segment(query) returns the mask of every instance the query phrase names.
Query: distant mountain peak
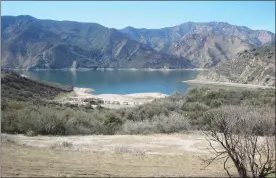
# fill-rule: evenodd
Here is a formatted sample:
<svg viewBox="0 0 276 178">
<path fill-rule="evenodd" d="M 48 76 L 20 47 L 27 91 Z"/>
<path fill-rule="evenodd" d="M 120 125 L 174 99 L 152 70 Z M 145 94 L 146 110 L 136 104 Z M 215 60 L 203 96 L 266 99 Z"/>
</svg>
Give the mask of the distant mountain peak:
<svg viewBox="0 0 276 178">
<path fill-rule="evenodd" d="M 34 17 L 29 15 L 21 15 L 17 16 L 13 16 L 16 17 L 21 20 L 38 20 Z"/>
</svg>

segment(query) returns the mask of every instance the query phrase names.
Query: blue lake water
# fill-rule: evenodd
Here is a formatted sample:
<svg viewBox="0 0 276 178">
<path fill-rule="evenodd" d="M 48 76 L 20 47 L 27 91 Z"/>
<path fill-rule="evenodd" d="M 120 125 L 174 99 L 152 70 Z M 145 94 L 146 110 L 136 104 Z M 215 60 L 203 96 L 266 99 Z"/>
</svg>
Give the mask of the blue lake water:
<svg viewBox="0 0 276 178">
<path fill-rule="evenodd" d="M 180 81 L 195 79 L 198 73 L 197 71 L 133 71 L 124 71 L 120 70 L 106 71 L 66 71 L 50 70 L 48 71 L 19 71 L 17 72 L 35 79 L 40 80 L 59 83 L 66 85 L 73 85 L 74 87 L 89 88 L 94 89 L 93 94 L 127 94 L 136 93 L 157 92 L 166 94 L 170 95 L 174 92 L 184 93 L 187 89 L 191 87 L 189 84 Z"/>
</svg>

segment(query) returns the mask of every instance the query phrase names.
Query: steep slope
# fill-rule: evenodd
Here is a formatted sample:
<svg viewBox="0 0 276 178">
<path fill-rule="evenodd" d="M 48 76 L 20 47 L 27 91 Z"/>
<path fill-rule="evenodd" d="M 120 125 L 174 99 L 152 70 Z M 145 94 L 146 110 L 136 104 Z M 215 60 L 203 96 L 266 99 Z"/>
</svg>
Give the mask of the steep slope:
<svg viewBox="0 0 276 178">
<path fill-rule="evenodd" d="M 193 67 L 188 61 L 183 58 L 161 53 L 156 51 L 150 47 L 129 38 L 124 34 L 115 29 L 110 29 L 95 23 L 82 23 L 66 21 L 40 20 L 29 16 L 2 16 L 2 23 L 1 31 L 2 39 L 2 55 L 1 66 L 11 68 L 50 68 L 54 69 L 69 68 L 85 68 L 108 67 L 116 67 L 121 68 L 125 67 L 148 68 L 162 68 L 166 66 L 170 68 L 189 68 Z"/>
<path fill-rule="evenodd" d="M 126 34 L 133 39 L 134 39 L 150 46 L 158 51 L 176 55 L 189 59 L 192 63 L 198 67 L 209 67 L 214 66 L 219 62 L 231 59 L 235 54 L 244 50 L 265 45 L 275 44 L 275 34 L 262 30 L 252 30 L 243 26 L 237 26 L 221 22 L 198 23 L 188 22 L 177 26 L 158 29 L 136 29 L 132 27 L 126 27 L 120 31 Z"/>
<path fill-rule="evenodd" d="M 231 82 L 249 84 L 253 84 L 269 86 L 275 86 L 275 46 L 271 47 L 264 46 L 264 47 L 255 48 L 251 50 L 238 53 L 233 59 L 226 62 L 223 62 L 209 71 L 201 73 L 197 78 L 197 80 L 211 81 L 222 82 Z"/>
</svg>

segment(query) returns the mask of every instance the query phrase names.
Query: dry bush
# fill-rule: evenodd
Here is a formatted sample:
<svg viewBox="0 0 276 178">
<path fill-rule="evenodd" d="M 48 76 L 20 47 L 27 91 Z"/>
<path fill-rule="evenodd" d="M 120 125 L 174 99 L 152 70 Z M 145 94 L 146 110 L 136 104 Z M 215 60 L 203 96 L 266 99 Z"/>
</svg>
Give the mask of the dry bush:
<svg viewBox="0 0 276 178">
<path fill-rule="evenodd" d="M 204 159 L 208 166 L 210 164 L 215 160 L 224 159 L 224 168 L 230 178 L 232 176 L 229 170 L 228 161 L 231 160 L 238 173 L 239 177 L 255 177 L 264 178 L 273 173 L 275 173 L 275 113 L 273 109 L 248 107 L 226 106 L 208 112 L 209 117 L 209 121 L 207 121 L 207 131 L 205 133 L 209 142 L 210 147 L 214 154 L 214 157 L 210 159 Z M 214 147 L 214 143 L 219 143 L 223 150 Z"/>
<path fill-rule="evenodd" d="M 189 120 L 182 115 L 176 112 L 172 112 L 167 116 L 163 114 L 162 114 L 158 116 L 154 116 L 151 120 L 136 121 L 132 121 L 128 120 L 124 123 L 122 128 L 122 132 L 126 134 L 139 134 L 160 133 L 169 133 L 181 131 L 185 131 L 190 129 L 190 124 Z"/>
<path fill-rule="evenodd" d="M 156 124 L 151 121 L 147 120 L 141 121 L 136 121 L 128 120 L 123 124 L 122 129 L 122 134 L 147 134 L 154 133 L 158 131 L 157 126 Z"/>
<path fill-rule="evenodd" d="M 163 133 L 170 133 L 174 132 L 183 131 L 189 130 L 191 126 L 190 125 L 190 121 L 181 114 L 180 114 L 176 112 L 172 112 L 168 115 L 170 116 L 160 115 L 159 118 L 159 130 Z"/>
</svg>

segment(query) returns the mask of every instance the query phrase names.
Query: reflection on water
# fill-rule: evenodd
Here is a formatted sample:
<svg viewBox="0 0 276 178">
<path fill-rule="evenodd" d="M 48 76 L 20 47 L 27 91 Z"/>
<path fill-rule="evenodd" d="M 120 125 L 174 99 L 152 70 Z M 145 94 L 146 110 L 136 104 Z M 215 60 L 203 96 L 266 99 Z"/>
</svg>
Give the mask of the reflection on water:
<svg viewBox="0 0 276 178">
<path fill-rule="evenodd" d="M 137 93 L 154 92 L 158 92 L 166 94 L 171 94 L 176 91 L 182 93 L 186 91 L 190 87 L 189 84 L 183 83 L 181 81 L 194 79 L 198 72 L 196 71 L 171 71 L 167 72 L 157 71 L 122 71 L 118 70 L 110 71 L 67 71 L 49 70 L 47 71 L 17 71 L 20 73 L 39 80 L 43 80 L 53 82 L 55 82 L 66 85 L 72 85 L 75 87 L 91 88 L 96 90 L 92 92 L 95 94 L 124 94 Z"/>
</svg>

